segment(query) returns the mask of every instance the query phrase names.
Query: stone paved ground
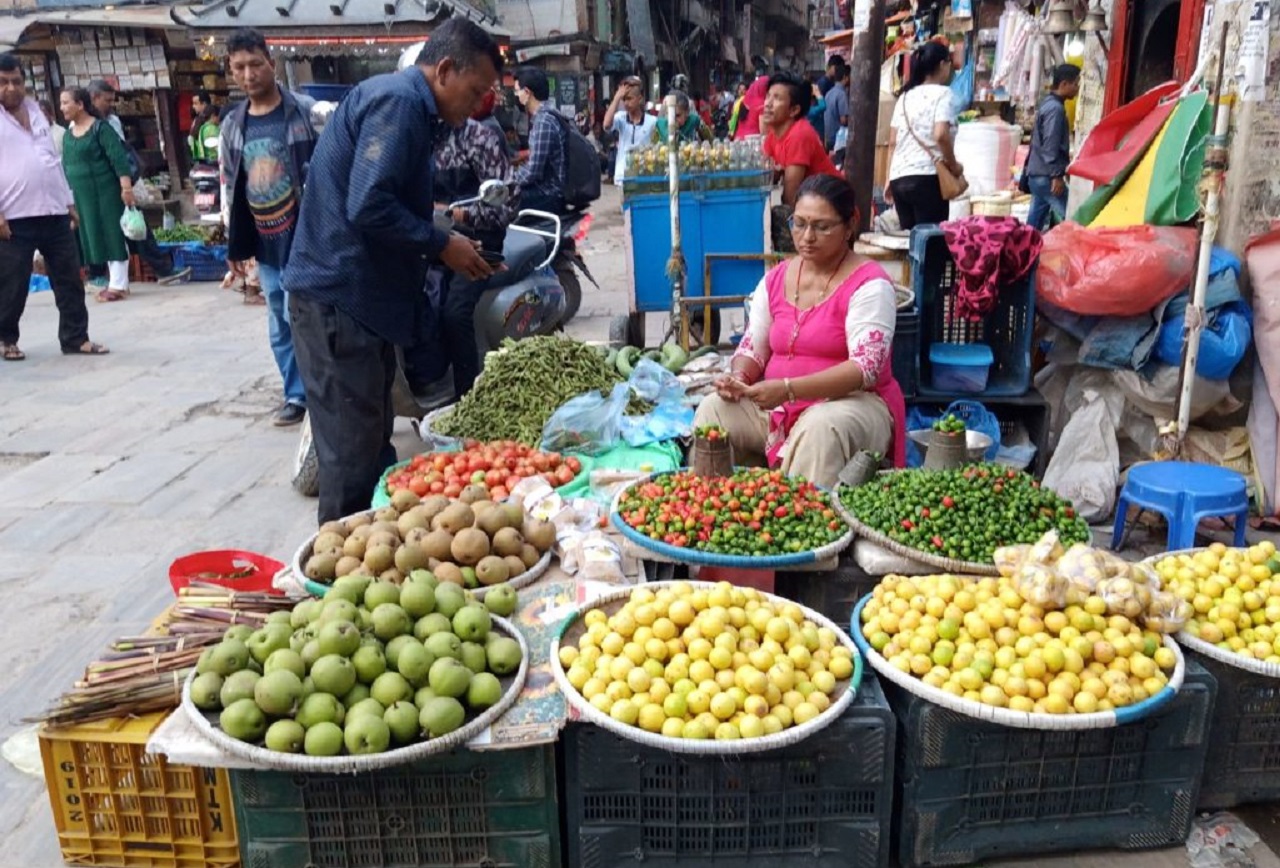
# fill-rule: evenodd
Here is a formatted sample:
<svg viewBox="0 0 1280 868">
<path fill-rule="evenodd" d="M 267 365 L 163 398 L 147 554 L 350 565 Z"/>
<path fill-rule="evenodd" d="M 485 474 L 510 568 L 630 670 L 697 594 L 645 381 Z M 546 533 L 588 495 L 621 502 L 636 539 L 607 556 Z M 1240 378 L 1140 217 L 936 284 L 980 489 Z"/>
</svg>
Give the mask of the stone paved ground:
<svg viewBox="0 0 1280 868">
<path fill-rule="evenodd" d="M 268 419 L 280 396 L 267 342 L 263 308 L 242 306 L 236 295 L 207 284 L 168 289 L 141 284 L 127 303 L 91 306 L 92 335 L 113 350 L 104 358 L 63 358 L 57 350 L 53 301 L 48 293 L 33 296 L 23 323 L 26 363 L 0 363 L 0 609 L 5 627 L 0 644 L 0 742 L 22 729 L 22 718 L 43 706 L 78 675 L 87 659 L 113 637 L 139 632 L 171 599 L 166 567 L 176 555 L 207 548 L 236 547 L 287 558 L 313 526 L 314 503 L 298 496 L 288 487 L 296 433 L 272 428 Z M 0 868 L 44 868 L 61 864 L 43 782 L 0 762 Z M 627 308 L 616 190 L 608 189 L 587 246 L 590 264 L 606 290 L 586 290 L 582 320 L 572 330 L 582 337 L 605 339 L 609 317 Z M 1042 866 L 1183 866 L 1186 856 L 1177 849 L 1154 854 L 1036 860 Z M 402 420 L 396 439 L 402 455 L 413 450 L 415 438 Z M 1264 846 L 1254 851 L 1260 865 L 1280 864 Z M 657 339 L 663 323 L 651 316 L 650 339 Z"/>
</svg>

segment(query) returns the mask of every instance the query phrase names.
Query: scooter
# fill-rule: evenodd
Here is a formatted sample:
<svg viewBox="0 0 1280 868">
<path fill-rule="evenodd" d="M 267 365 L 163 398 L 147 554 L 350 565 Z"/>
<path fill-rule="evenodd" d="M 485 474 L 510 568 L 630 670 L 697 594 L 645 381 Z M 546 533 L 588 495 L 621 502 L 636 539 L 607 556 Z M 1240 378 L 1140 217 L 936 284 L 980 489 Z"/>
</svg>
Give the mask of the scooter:
<svg viewBox="0 0 1280 868">
<path fill-rule="evenodd" d="M 481 292 L 474 315 L 478 357 L 499 348 L 504 340 L 551 334 L 569 320 L 569 294 L 562 284 L 564 272 L 569 272 L 580 303 L 580 290 L 571 269 L 579 266 L 590 277 L 575 248 L 571 254 L 562 254 L 565 225 L 560 215 L 524 208 L 508 228 L 501 257 L 486 255 L 487 260 L 505 267 L 482 281 L 470 283 L 450 274 L 448 291 Z M 451 368 L 424 390 L 415 395 L 404 373 L 403 352 L 396 350 L 399 363 L 392 393 L 394 415 L 417 420 L 455 400 Z M 318 494 L 318 462 L 307 416 L 303 423 L 293 470 L 292 485 L 296 492 L 312 498 Z M 507 184 L 499 180 L 484 181 L 477 196 L 450 204 L 444 214 L 481 202 L 501 206 L 511 194 Z M 437 215 L 435 224 L 445 231 L 460 231 L 447 216 Z M 557 261 L 566 271 L 556 271 Z"/>
<path fill-rule="evenodd" d="M 198 162 L 193 165 L 190 172 L 190 179 L 195 192 L 194 205 L 200 214 L 219 214 L 221 209 L 221 189 L 220 174 L 215 155 L 214 162 Z M 211 137 L 204 141 L 206 149 L 211 149 L 215 152 L 219 145 L 219 138 Z"/>
<path fill-rule="evenodd" d="M 197 163 L 191 168 L 190 177 L 195 192 L 194 203 L 197 211 L 202 214 L 216 214 L 220 212 L 220 179 L 218 166 L 205 163 Z"/>
</svg>

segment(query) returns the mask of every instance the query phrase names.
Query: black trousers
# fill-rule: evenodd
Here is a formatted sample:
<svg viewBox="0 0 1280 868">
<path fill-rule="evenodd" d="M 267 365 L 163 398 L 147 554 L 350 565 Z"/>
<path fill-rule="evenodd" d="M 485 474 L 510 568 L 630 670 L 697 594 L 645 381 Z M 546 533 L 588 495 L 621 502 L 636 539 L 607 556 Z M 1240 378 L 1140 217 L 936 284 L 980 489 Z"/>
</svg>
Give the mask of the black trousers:
<svg viewBox="0 0 1280 868">
<path fill-rule="evenodd" d="M 12 238 L 0 242 L 0 342 L 14 344 L 19 341 L 19 323 L 27 303 L 34 254 L 39 251 L 44 259 L 59 315 L 58 341 L 64 350 L 79 348 L 88 340 L 88 319 L 84 287 L 80 274 L 81 263 L 77 237 L 71 228 L 69 217 L 65 215 L 13 219 L 8 222 Z"/>
<path fill-rule="evenodd" d="M 919 224 L 939 224 L 949 219 L 950 205 L 942 196 L 938 178 L 935 174 L 908 176 L 899 178 L 890 182 L 890 186 L 893 196 L 895 209 L 898 215 L 900 226 L 903 230 L 908 230 Z"/>
<path fill-rule="evenodd" d="M 396 457 L 391 441 L 394 419 L 391 396 L 397 368 L 394 346 L 333 306 L 290 294 L 288 298 L 295 355 L 306 392 L 308 414 L 319 465 L 319 523 L 335 520 L 369 508 L 375 484 Z"/>
<path fill-rule="evenodd" d="M 455 399 L 461 399 L 472 387 L 481 370 L 481 359 L 478 348 L 475 321 L 475 312 L 484 288 L 471 284 L 463 278 L 455 278 L 460 285 L 449 287 L 445 295 L 442 311 L 442 334 L 445 354 L 452 365 L 455 394 Z"/>
<path fill-rule="evenodd" d="M 175 268 L 172 254 L 160 248 L 150 227 L 147 228 L 147 236 L 143 241 L 137 242 L 126 239 L 126 243 L 131 254 L 137 254 L 159 279 L 173 274 Z M 91 277 L 105 277 L 107 273 L 106 264 L 90 264 L 89 273 Z"/>
</svg>

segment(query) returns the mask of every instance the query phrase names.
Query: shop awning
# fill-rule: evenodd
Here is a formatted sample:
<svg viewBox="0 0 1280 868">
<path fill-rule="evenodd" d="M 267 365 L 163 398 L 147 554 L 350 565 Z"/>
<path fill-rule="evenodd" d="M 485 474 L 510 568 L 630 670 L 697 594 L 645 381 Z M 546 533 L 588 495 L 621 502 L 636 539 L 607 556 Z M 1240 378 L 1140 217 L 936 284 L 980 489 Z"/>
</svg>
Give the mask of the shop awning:
<svg viewBox="0 0 1280 868">
<path fill-rule="evenodd" d="M 387 27 L 404 24 L 434 25 L 441 19 L 450 15 L 469 18 L 494 33 L 503 33 L 498 21 L 491 13 L 467 0 L 209 0 L 205 3 L 171 7 L 173 18 L 182 25 L 199 30 L 231 30 L 247 27 L 263 30 L 269 37 L 272 30 L 283 28 L 296 32 L 303 28 L 366 30 L 372 27 Z"/>
<path fill-rule="evenodd" d="M 0 51 L 9 51 L 16 47 L 24 32 L 30 25 L 39 23 L 35 16 L 0 16 Z"/>
<path fill-rule="evenodd" d="M 169 5 L 142 5 L 140 6 L 106 7 L 76 10 L 43 10 L 32 16 L 32 20 L 51 25 L 95 26 L 149 29 L 181 29 L 182 25 L 173 20 Z"/>
</svg>

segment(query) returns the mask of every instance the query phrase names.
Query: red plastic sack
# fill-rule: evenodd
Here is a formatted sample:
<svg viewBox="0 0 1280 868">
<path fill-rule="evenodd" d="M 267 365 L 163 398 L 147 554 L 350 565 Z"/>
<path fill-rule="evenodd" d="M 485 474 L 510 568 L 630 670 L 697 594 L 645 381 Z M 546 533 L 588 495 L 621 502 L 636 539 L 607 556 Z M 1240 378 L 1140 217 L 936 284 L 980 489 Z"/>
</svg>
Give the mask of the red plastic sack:
<svg viewBox="0 0 1280 868">
<path fill-rule="evenodd" d="M 1131 316 L 1146 313 L 1191 284 L 1198 238 L 1195 229 L 1176 227 L 1156 227 L 1144 225 L 1119 228 L 1085 228 L 1074 222 L 1066 222 L 1045 233 L 1037 280 L 1037 294 L 1051 305 L 1077 314 L 1097 316 Z"/>
</svg>

